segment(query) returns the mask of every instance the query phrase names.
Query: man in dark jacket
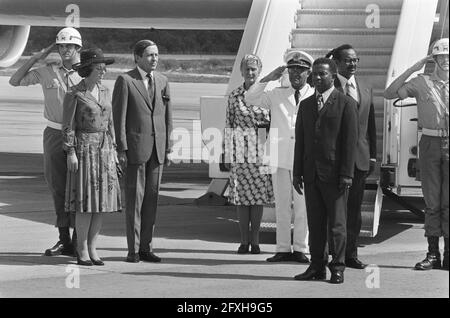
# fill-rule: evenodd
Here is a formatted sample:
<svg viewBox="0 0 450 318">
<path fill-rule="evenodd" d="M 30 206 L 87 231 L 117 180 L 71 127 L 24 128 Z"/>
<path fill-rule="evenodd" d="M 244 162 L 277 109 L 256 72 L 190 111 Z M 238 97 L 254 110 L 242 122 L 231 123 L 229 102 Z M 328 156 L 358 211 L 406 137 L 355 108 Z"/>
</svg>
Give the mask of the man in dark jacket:
<svg viewBox="0 0 450 318">
<path fill-rule="evenodd" d="M 172 115 L 168 80 L 165 76 L 155 71 L 159 57 L 158 48 L 155 43 L 149 40 L 143 40 L 136 43 L 134 50 L 134 57 L 137 65 L 135 69 L 119 76 L 115 84 L 113 95 L 113 116 L 116 135 L 119 161 L 126 169 L 126 216 L 128 255 L 126 261 L 131 262 L 137 262 L 141 260 L 151 262 L 159 262 L 162 260 L 152 253 L 151 245 L 156 215 L 159 189 L 162 173 L 162 165 L 170 163 L 169 156 L 171 151 L 170 136 L 172 129 Z"/>
<path fill-rule="evenodd" d="M 333 255 L 329 267 L 332 274 L 330 282 L 337 284 L 343 283 L 345 266 L 346 226 L 346 212 L 348 191 L 352 183 L 355 161 L 355 152 L 358 134 L 356 101 L 338 91 L 333 85 L 337 70 L 333 60 L 326 58 L 319 58 L 313 63 L 312 78 L 316 92 L 310 97 L 302 101 L 296 123 L 296 139 L 293 174 L 293 183 L 296 190 L 301 193 L 304 185 L 310 241 L 311 264 L 305 273 L 295 276 L 295 280 L 322 280 L 326 278 L 326 272 L 325 267 L 328 262 L 328 254 L 326 250 L 327 237 Z"/>
<path fill-rule="evenodd" d="M 357 239 L 360 233 L 362 220 L 361 213 L 361 207 L 365 190 L 366 178 L 374 171 L 376 163 L 376 131 L 374 106 L 372 96 L 372 90 L 357 79 L 355 75 L 358 67 L 359 59 L 357 53 L 351 45 L 345 44 L 333 50 L 329 53 L 337 65 L 338 72 L 334 84 L 337 89 L 348 96 L 352 98 L 357 102 L 358 112 L 358 127 L 359 129 L 355 161 L 355 170 L 352 185 L 349 191 L 347 214 L 347 224 L 346 267 L 361 269 L 365 268 L 366 264 L 362 263 L 358 258 L 357 247 Z"/>
</svg>

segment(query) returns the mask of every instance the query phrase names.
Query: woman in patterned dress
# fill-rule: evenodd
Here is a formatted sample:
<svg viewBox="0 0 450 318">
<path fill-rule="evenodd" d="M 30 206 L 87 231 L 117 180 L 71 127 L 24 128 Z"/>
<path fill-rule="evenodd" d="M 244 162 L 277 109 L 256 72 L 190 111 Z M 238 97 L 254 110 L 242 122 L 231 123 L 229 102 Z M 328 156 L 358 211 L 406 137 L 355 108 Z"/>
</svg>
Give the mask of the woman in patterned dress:
<svg viewBox="0 0 450 318">
<path fill-rule="evenodd" d="M 65 208 L 67 212 L 76 213 L 77 247 L 77 264 L 82 265 L 104 265 L 97 253 L 96 246 L 102 222 L 102 213 L 121 211 L 120 189 L 116 165 L 115 141 L 112 117 L 111 97 L 107 88 L 100 83 L 106 71 L 106 65 L 114 62 L 113 58 L 104 58 L 101 49 L 89 49 L 81 52 L 81 61 L 73 66 L 84 79 L 66 94 L 63 104 L 63 147 L 67 154 L 67 162 L 68 170 L 67 175 Z"/>
<path fill-rule="evenodd" d="M 237 253 L 242 254 L 248 253 L 251 245 L 251 254 L 260 254 L 259 241 L 259 232 L 263 211 L 263 206 L 272 203 L 274 199 L 271 177 L 264 168 L 262 161 L 266 128 L 270 125 L 269 110 L 247 104 L 243 94 L 255 83 L 262 69 L 261 60 L 257 56 L 249 54 L 242 59 L 240 69 L 245 82 L 230 93 L 226 112 L 225 147 L 225 161 L 231 163 L 229 195 L 229 202 L 237 207 L 241 240 Z M 251 224 L 251 231 L 248 229 Z"/>
</svg>

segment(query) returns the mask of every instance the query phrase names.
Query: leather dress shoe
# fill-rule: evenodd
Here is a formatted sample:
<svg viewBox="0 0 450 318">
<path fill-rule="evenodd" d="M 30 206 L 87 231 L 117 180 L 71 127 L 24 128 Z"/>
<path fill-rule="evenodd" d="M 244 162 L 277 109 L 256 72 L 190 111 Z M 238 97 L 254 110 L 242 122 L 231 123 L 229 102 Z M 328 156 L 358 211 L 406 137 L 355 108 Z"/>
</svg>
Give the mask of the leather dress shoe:
<svg viewBox="0 0 450 318">
<path fill-rule="evenodd" d="M 69 245 L 65 245 L 63 251 L 62 249 L 61 255 L 69 256 L 74 257 L 78 256 L 77 255 L 76 252 L 76 248 L 72 245 L 74 244 L 67 244 Z"/>
<path fill-rule="evenodd" d="M 449 268 L 449 252 L 447 251 L 448 252 L 444 252 L 444 258 L 442 264 L 442 269 L 447 270 L 448 272 Z"/>
<path fill-rule="evenodd" d="M 295 251 L 292 254 L 292 260 L 301 263 L 310 263 L 310 262 L 308 258 L 303 252 Z"/>
<path fill-rule="evenodd" d="M 151 252 L 139 252 L 139 256 L 140 260 L 148 262 L 155 262 L 153 263 L 161 262 L 161 258 L 160 258 Z"/>
<path fill-rule="evenodd" d="M 91 262 L 92 260 L 93 265 L 99 266 L 103 266 L 104 264 L 104 262 L 100 259 L 96 259 L 98 260 L 91 258 Z"/>
<path fill-rule="evenodd" d="M 126 260 L 126 262 L 133 263 L 138 263 L 140 260 L 139 254 L 128 254 Z"/>
<path fill-rule="evenodd" d="M 260 248 L 258 244 L 251 244 L 251 249 L 250 253 L 253 254 L 260 254 L 261 252 Z"/>
<path fill-rule="evenodd" d="M 440 254 L 438 253 L 427 253 L 426 258 L 420 262 L 415 265 L 415 270 L 421 270 L 440 269 L 441 267 L 441 263 Z"/>
<path fill-rule="evenodd" d="M 295 276 L 294 279 L 297 280 L 301 281 L 318 280 L 325 280 L 326 278 L 326 269 L 324 268 L 320 269 L 316 269 L 310 266 L 304 273 Z"/>
<path fill-rule="evenodd" d="M 359 259 L 355 258 L 350 258 L 345 260 L 346 267 L 357 269 L 363 269 L 368 266 L 367 265 L 367 264 L 362 263 Z"/>
<path fill-rule="evenodd" d="M 292 253 L 288 252 L 278 252 L 273 256 L 269 258 L 266 259 L 266 261 L 271 262 L 285 262 L 292 261 Z"/>
<path fill-rule="evenodd" d="M 77 265 L 88 266 L 92 266 L 93 264 L 94 263 L 90 260 L 85 261 L 80 259 L 81 258 L 77 257 Z"/>
<path fill-rule="evenodd" d="M 338 271 L 333 271 L 331 275 L 330 282 L 330 283 L 335 284 L 342 284 L 344 281 L 344 275 L 343 271 L 336 270 Z"/>
<path fill-rule="evenodd" d="M 44 254 L 46 255 L 44 256 L 51 256 L 64 255 L 73 256 L 74 252 L 73 245 L 69 243 L 64 244 L 63 242 L 59 241 L 53 246 L 53 247 L 46 250 Z"/>
<path fill-rule="evenodd" d="M 249 244 L 241 244 L 238 249 L 237 252 L 239 254 L 245 254 L 249 252 Z"/>
</svg>

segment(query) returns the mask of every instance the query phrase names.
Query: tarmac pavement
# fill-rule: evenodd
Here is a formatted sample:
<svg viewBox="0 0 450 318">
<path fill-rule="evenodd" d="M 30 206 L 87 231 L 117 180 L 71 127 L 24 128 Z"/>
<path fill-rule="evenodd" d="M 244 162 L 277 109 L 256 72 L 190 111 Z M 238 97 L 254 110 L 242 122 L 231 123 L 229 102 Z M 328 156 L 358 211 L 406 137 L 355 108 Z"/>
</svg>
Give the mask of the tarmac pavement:
<svg viewBox="0 0 450 318">
<path fill-rule="evenodd" d="M 161 263 L 126 263 L 125 213 L 105 214 L 99 245 L 99 255 L 105 262 L 105 266 L 82 267 L 76 265 L 76 259 L 67 256 L 47 257 L 42 253 L 55 243 L 58 235 L 54 223 L 55 219 L 51 198 L 43 177 L 40 149 L 28 151 L 37 138 L 38 130 L 29 133 L 26 126 L 42 117 L 41 113 L 24 113 L 25 124 L 16 116 L 17 106 L 2 102 L 0 93 L 0 111 L 3 118 L 17 119 L 14 138 L 8 141 L 8 129 L 0 127 L 0 192 L 0 297 L 35 297 L 94 298 L 99 297 L 200 298 L 312 298 L 397 298 L 402 297 L 449 298 L 449 271 L 437 270 L 418 272 L 411 268 L 426 255 L 426 247 L 423 226 L 413 215 L 385 199 L 378 235 L 374 238 L 361 238 L 359 251 L 361 260 L 372 265 L 366 270 L 346 269 L 345 284 L 333 285 L 326 282 L 298 282 L 292 277 L 306 270 L 307 265 L 290 262 L 284 263 L 269 263 L 264 260 L 275 252 L 275 232 L 261 233 L 261 255 L 237 255 L 239 233 L 235 208 L 228 206 L 196 206 L 193 201 L 205 193 L 209 184 L 207 163 L 173 165 L 164 171 L 153 246 L 156 254 L 163 258 Z"/>
<path fill-rule="evenodd" d="M 236 214 L 232 206 L 196 206 L 192 201 L 206 192 L 208 183 L 206 164 L 198 164 L 194 167 L 181 169 L 167 168 L 163 182 L 155 232 L 154 250 L 163 260 L 160 264 L 144 263 L 131 264 L 124 262 L 126 254 L 125 222 L 123 213 L 105 215 L 102 234 L 99 240 L 99 253 L 106 265 L 102 267 L 78 267 L 74 258 L 63 256 L 51 257 L 43 256 L 43 251 L 57 241 L 57 231 L 53 224 L 55 218 L 50 197 L 41 171 L 42 161 L 40 154 L 1 154 L 0 160 L 0 297 L 114 297 L 203 298 L 216 297 L 249 298 L 348 297 L 352 298 L 367 297 L 449 297 L 448 271 L 436 270 L 421 272 L 413 271 L 411 266 L 424 257 L 426 245 L 423 235 L 423 227 L 412 214 L 403 211 L 384 209 L 378 236 L 374 238 L 361 238 L 360 257 L 365 262 L 377 265 L 370 271 L 350 269 L 345 270 L 345 284 L 337 286 L 324 282 L 300 282 L 293 280 L 293 276 L 307 269 L 307 265 L 292 263 L 269 263 L 264 260 L 273 254 L 275 249 L 275 236 L 273 232 L 261 233 L 261 248 L 263 253 L 259 255 L 236 255 L 239 236 Z M 80 279 L 74 280 L 72 274 L 78 274 Z"/>
</svg>

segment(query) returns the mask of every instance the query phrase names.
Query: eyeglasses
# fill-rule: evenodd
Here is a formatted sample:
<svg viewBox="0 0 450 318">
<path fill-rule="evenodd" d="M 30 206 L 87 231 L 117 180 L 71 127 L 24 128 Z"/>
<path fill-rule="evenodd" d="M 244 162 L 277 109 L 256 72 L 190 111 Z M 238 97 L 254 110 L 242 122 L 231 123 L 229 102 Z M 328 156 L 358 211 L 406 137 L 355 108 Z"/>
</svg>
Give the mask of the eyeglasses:
<svg viewBox="0 0 450 318">
<path fill-rule="evenodd" d="M 348 59 L 344 59 L 344 63 L 347 64 L 358 64 L 360 60 L 360 58 L 346 58 Z"/>
</svg>

